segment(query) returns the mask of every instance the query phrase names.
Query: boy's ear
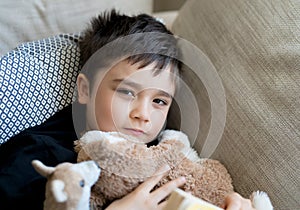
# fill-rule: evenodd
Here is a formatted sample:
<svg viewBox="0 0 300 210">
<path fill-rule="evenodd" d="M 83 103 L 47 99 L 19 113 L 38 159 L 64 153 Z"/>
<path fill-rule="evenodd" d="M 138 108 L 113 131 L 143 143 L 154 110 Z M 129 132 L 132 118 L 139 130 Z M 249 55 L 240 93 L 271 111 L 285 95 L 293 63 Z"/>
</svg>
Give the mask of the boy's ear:
<svg viewBox="0 0 300 210">
<path fill-rule="evenodd" d="M 87 104 L 90 98 L 90 94 L 89 81 L 88 79 L 84 74 L 80 73 L 79 74 L 77 78 L 77 82 L 78 98 L 78 102 L 81 104 Z"/>
</svg>

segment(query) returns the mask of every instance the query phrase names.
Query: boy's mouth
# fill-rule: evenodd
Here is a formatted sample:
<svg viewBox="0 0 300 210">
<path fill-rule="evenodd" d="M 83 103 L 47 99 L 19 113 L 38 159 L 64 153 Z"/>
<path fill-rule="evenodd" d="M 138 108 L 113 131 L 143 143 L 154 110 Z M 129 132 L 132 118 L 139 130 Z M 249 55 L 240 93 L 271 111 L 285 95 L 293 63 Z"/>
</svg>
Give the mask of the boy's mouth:
<svg viewBox="0 0 300 210">
<path fill-rule="evenodd" d="M 129 134 L 135 136 L 139 136 L 145 134 L 145 132 L 143 130 L 131 128 L 125 128 L 125 129 L 128 133 Z"/>
</svg>

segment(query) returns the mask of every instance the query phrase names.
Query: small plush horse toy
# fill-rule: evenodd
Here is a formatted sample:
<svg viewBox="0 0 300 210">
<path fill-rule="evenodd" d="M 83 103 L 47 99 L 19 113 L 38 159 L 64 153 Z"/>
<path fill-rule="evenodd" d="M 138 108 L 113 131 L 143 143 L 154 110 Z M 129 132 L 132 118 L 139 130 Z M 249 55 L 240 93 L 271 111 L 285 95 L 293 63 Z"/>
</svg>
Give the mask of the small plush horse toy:
<svg viewBox="0 0 300 210">
<path fill-rule="evenodd" d="M 69 163 L 61 163 L 55 167 L 51 167 L 44 165 L 41 161 L 33 160 L 32 163 L 33 166 L 37 172 L 48 179 L 46 186 L 46 198 L 44 202 L 44 210 L 89 210 L 90 191 L 93 184 L 97 181 L 101 171 L 96 162 L 92 161 L 86 161 L 79 163 L 75 164 Z"/>
</svg>

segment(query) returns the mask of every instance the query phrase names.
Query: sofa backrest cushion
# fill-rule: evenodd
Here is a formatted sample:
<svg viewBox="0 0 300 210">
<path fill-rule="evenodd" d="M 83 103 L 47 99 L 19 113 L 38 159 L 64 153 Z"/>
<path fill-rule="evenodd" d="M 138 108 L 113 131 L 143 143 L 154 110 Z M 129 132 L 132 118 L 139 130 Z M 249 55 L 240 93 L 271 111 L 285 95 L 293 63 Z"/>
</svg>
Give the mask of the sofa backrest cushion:
<svg viewBox="0 0 300 210">
<path fill-rule="evenodd" d="M 248 197 L 252 191 L 258 190 L 267 191 L 276 209 L 298 209 L 300 193 L 299 189 L 300 157 L 299 151 L 300 145 L 300 31 L 300 5 L 298 0 L 266 0 L 262 1 L 258 0 L 245 1 L 237 0 L 189 0 L 180 10 L 172 28 L 177 35 L 192 42 L 210 58 L 222 80 L 225 89 L 227 104 L 227 120 L 222 138 L 217 148 L 211 157 L 220 160 L 228 169 L 232 176 L 235 189 L 244 196 Z M 210 123 L 202 114 L 201 122 Z M 196 148 L 201 152 L 200 144 L 195 143 Z M 203 106 L 208 108 L 209 113 L 209 106 L 206 101 Z M 195 89 L 195 93 L 206 91 Z M 199 89 L 204 87 L 199 85 Z"/>
<path fill-rule="evenodd" d="M 63 33 L 76 33 L 82 31 L 86 26 L 92 17 L 107 9 L 115 8 L 118 11 L 128 14 L 136 14 L 141 12 L 152 13 L 153 0 L 111 0 L 107 1 L 93 0 L 76 1 L 72 0 L 16 0 L 12 1 L 0 1 L 0 26 L 1 30 L 0 37 L 0 56 L 8 52 L 18 45 L 24 42 L 32 41 Z"/>
</svg>

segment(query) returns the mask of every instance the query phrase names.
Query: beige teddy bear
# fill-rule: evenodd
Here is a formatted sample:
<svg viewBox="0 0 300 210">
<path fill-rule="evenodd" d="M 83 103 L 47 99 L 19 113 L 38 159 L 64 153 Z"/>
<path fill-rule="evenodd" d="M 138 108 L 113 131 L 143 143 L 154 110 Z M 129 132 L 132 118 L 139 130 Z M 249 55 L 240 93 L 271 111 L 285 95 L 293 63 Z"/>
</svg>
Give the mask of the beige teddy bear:
<svg viewBox="0 0 300 210">
<path fill-rule="evenodd" d="M 193 195 L 218 206 L 223 203 L 226 195 L 233 191 L 232 179 L 226 169 L 220 162 L 210 159 L 200 159 L 195 150 L 191 148 L 187 136 L 182 132 L 171 130 L 165 130 L 159 137 L 159 145 L 148 147 L 144 143 L 139 143 L 137 139 L 115 132 L 89 131 L 80 139 L 75 142 L 75 149 L 78 153 L 78 162 L 90 160 L 95 160 L 102 169 L 100 178 L 92 188 L 91 193 L 91 207 L 94 209 L 100 209 L 114 200 L 122 197 L 135 189 L 141 183 L 153 175 L 158 168 L 165 164 L 169 165 L 171 169 L 167 174 L 159 183 L 157 187 L 180 176 L 185 176 L 187 181 L 182 188 L 185 191 L 189 191 Z"/>
<path fill-rule="evenodd" d="M 46 198 L 44 202 L 44 210 L 89 210 L 90 191 L 91 187 L 98 179 L 101 170 L 98 166 L 94 161 L 87 161 L 75 164 L 69 163 L 61 163 L 55 167 L 51 167 L 44 165 L 41 161 L 33 160 L 32 164 L 36 171 L 48 179 L 46 186 Z"/>
</svg>

